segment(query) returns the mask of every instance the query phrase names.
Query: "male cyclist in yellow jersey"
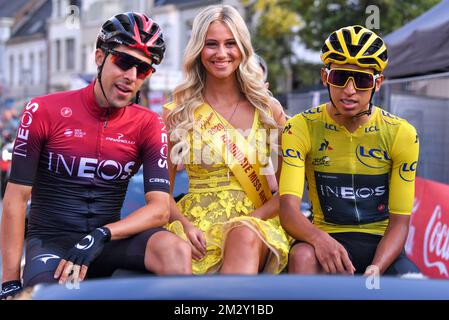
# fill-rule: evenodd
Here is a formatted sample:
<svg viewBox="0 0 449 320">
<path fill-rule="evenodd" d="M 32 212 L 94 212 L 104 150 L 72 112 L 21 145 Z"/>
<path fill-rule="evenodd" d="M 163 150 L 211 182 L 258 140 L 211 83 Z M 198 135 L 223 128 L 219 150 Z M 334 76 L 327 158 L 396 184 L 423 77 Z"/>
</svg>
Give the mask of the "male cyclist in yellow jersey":
<svg viewBox="0 0 449 320">
<path fill-rule="evenodd" d="M 406 121 L 372 105 L 372 97 L 380 88 L 383 79 L 382 72 L 388 63 L 387 50 L 383 40 L 373 32 L 361 26 L 348 26 L 333 32 L 326 41 L 322 49 L 321 58 L 325 66 L 321 71 L 322 81 L 329 91 L 330 102 L 315 107 L 293 117 L 287 122 L 282 137 L 283 161 L 280 181 L 281 209 L 280 217 L 283 227 L 296 240 L 290 252 L 289 272 L 307 274 L 322 273 L 401 274 L 420 271 L 405 255 L 403 248 L 408 232 L 409 220 L 414 198 L 414 182 L 419 150 L 419 143 L 415 128 Z M 304 175 L 307 179 L 309 194 L 312 204 L 313 222 L 309 221 L 299 210 L 304 184 Z"/>
</svg>

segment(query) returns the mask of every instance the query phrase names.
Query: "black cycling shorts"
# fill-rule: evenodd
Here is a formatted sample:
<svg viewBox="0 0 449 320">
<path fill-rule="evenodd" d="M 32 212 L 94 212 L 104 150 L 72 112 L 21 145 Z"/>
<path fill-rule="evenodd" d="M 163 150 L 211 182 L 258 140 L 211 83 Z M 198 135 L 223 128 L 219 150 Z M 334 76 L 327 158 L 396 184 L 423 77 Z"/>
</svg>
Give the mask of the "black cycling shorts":
<svg viewBox="0 0 449 320">
<path fill-rule="evenodd" d="M 42 237 L 34 237 L 27 239 L 26 250 L 26 260 L 23 275 L 23 282 L 25 287 L 32 286 L 38 283 L 45 282 L 57 282 L 57 279 L 53 279 L 52 275 L 55 271 L 61 259 L 67 252 L 71 248 L 83 238 L 86 234 L 74 233 L 67 233 L 66 235 L 52 237 L 48 236 Z M 146 245 L 150 237 L 157 232 L 162 231 L 168 231 L 160 226 L 159 228 L 153 228 L 126 239 L 116 240 L 105 243 L 103 251 L 89 266 L 86 278 L 91 278 L 110 277 L 116 269 L 123 269 L 147 272 L 144 263 L 144 258 L 146 249 Z"/>
<path fill-rule="evenodd" d="M 357 232 L 343 232 L 341 233 L 330 233 L 330 235 L 342 245 L 346 250 L 353 265 L 356 269 L 355 274 L 364 274 L 366 268 L 372 263 L 379 243 L 383 236 Z M 403 250 L 396 259 L 384 273 L 384 275 L 400 275 L 408 273 L 419 273 L 420 271 L 416 266 L 406 255 L 405 251 Z M 302 242 L 297 240 L 296 240 L 293 245 Z"/>
</svg>

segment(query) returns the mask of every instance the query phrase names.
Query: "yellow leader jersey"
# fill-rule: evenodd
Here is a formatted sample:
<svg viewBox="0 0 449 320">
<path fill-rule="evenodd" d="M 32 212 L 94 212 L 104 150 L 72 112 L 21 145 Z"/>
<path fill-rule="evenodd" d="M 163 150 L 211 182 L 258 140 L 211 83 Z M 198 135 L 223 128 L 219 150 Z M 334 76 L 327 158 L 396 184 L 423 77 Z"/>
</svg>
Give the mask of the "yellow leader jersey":
<svg viewBox="0 0 449 320">
<path fill-rule="evenodd" d="M 377 107 L 373 107 L 373 113 L 368 122 L 358 128 L 355 132 L 351 133 L 343 126 L 336 123 L 327 112 L 326 103 L 308 110 L 289 119 L 282 134 L 282 143 L 283 161 L 280 182 L 280 195 L 290 194 L 302 198 L 304 184 L 304 175 L 306 178 L 313 211 L 313 223 L 322 230 L 329 233 L 342 232 L 360 232 L 383 235 L 387 226 L 389 213 L 409 215 L 413 206 L 414 194 L 414 182 L 419 150 L 419 142 L 415 128 L 406 121 Z"/>
</svg>

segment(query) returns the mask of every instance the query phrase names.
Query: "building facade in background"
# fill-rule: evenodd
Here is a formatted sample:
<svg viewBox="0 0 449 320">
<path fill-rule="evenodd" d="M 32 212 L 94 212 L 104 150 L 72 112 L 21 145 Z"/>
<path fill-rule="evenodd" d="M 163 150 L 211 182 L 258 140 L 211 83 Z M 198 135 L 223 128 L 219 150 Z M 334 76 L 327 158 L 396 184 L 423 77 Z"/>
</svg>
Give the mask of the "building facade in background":
<svg viewBox="0 0 449 320">
<path fill-rule="evenodd" d="M 95 42 L 102 23 L 108 18 L 120 12 L 139 11 L 147 13 L 161 25 L 167 45 L 167 49 L 163 62 L 157 66 L 157 71 L 143 88 L 143 92 L 146 98 L 142 100 L 158 111 L 175 87 L 182 79 L 182 61 L 184 50 L 189 38 L 194 17 L 208 5 L 221 3 L 233 5 L 242 12 L 243 8 L 238 0 L 220 1 L 174 0 L 15 0 L 15 1 L 0 1 L 0 108 L 5 106 L 21 109 L 29 98 L 53 92 L 80 88 L 84 86 L 96 76 L 97 70 L 94 60 Z"/>
</svg>

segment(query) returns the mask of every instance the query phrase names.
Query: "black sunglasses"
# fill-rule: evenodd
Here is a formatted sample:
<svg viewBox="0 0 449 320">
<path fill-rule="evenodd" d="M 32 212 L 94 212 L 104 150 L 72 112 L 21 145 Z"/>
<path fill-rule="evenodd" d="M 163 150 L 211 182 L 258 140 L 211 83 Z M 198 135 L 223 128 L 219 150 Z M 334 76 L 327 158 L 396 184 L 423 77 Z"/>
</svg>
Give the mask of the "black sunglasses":
<svg viewBox="0 0 449 320">
<path fill-rule="evenodd" d="M 144 79 L 148 76 L 155 72 L 154 67 L 150 64 L 143 61 L 133 56 L 123 52 L 109 49 L 104 50 L 112 55 L 111 59 L 114 64 L 124 71 L 128 70 L 133 67 L 136 67 L 137 71 L 137 78 Z"/>
</svg>

